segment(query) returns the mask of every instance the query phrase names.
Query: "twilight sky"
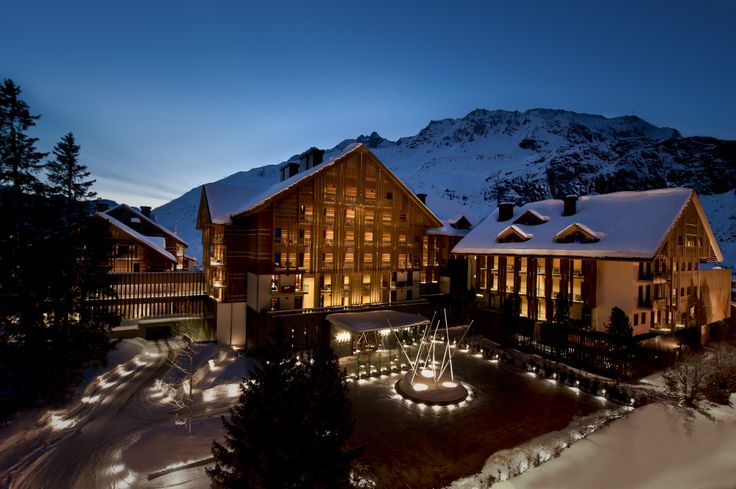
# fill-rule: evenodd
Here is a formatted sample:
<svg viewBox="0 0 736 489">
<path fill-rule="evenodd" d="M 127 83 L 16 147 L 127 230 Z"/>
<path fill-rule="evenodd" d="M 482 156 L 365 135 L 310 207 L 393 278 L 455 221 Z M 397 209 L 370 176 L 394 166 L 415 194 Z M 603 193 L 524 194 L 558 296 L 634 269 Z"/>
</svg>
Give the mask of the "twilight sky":
<svg viewBox="0 0 736 489">
<path fill-rule="evenodd" d="M 40 119 L 34 133 L 47 151 L 67 132 L 72 130 L 82 148 L 82 160 L 98 179 L 94 189 L 104 197 L 135 205 L 161 205 L 191 188 L 255 166 L 280 162 L 310 146 L 331 147 L 344 139 L 376 131 L 390 140 L 415 134 L 431 120 L 463 116 L 475 108 L 521 110 L 539 107 L 565 109 L 613 116 L 635 114 L 654 124 L 676 128 L 686 135 L 706 135 L 736 140 L 736 2 L 725 0 L 608 0 L 604 1 L 532 0 L 315 1 L 155 0 L 99 1 L 17 0 L 3 5 L 3 34 L 0 43 L 0 78 L 12 78 L 23 90 L 23 97 Z"/>
</svg>

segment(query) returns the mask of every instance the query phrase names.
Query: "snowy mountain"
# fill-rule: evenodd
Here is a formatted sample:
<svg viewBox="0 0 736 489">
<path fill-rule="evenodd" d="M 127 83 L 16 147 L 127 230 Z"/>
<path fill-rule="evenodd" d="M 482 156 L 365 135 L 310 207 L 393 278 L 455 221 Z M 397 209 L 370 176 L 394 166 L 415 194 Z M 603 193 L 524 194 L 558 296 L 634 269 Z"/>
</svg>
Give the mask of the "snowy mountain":
<svg viewBox="0 0 736 489">
<path fill-rule="evenodd" d="M 581 194 L 678 186 L 691 187 L 704 197 L 703 202 L 731 267 L 736 263 L 736 197 L 736 142 L 703 137 L 683 137 L 674 129 L 656 127 L 635 116 L 610 118 L 561 110 L 537 109 L 521 112 L 478 109 L 461 118 L 432 121 L 416 135 L 390 142 L 376 133 L 344 141 L 325 152 L 325 160 L 336 155 L 355 140 L 366 145 L 415 192 L 426 192 L 428 205 L 441 217 L 464 214 L 475 224 L 491 211 L 500 199 L 520 203 L 572 194 Z M 189 255 L 201 257 L 200 235 L 194 228 L 199 200 L 199 188 L 195 188 L 178 198 L 156 209 L 155 215 L 159 222 L 177 231 L 190 244 Z M 278 165 L 269 165 L 229 176 L 221 181 L 267 187 L 278 180 Z"/>
</svg>

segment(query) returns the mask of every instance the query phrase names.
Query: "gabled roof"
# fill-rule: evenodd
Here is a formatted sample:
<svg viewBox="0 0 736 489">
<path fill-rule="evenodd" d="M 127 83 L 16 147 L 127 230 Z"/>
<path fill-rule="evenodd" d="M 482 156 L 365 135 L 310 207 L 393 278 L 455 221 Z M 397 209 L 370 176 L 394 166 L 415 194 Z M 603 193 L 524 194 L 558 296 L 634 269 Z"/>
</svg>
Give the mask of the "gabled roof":
<svg viewBox="0 0 736 489">
<path fill-rule="evenodd" d="M 583 224 L 576 222 L 569 225 L 557 233 L 554 237 L 554 241 L 558 242 L 562 242 L 564 239 L 572 234 L 578 233 L 582 235 L 586 238 L 587 242 L 594 242 L 599 241 L 597 234 L 589 228 Z"/>
<path fill-rule="evenodd" d="M 363 153 L 371 156 L 381 167 L 385 174 L 397 184 L 431 220 L 437 226 L 442 226 L 441 222 L 425 204 L 397 177 L 367 148 L 362 143 L 355 143 L 350 145 L 340 154 L 327 161 L 297 174 L 285 180 L 272 185 L 265 190 L 252 187 L 237 186 L 215 182 L 203 186 L 204 200 L 212 223 L 219 224 L 230 224 L 233 217 L 249 215 L 258 211 L 292 189 L 325 170 L 357 154 Z"/>
<path fill-rule="evenodd" d="M 534 235 L 530 233 L 525 232 L 515 225 L 511 225 L 503 229 L 496 237 L 496 241 L 500 243 L 503 242 L 522 242 L 531 239 Z M 516 236 L 516 240 L 512 240 L 508 239 L 512 236 Z"/>
<path fill-rule="evenodd" d="M 462 215 L 458 215 L 445 219 L 441 219 L 442 225 L 439 227 L 427 228 L 424 233 L 428 235 L 445 236 L 450 236 L 463 237 L 467 235 L 472 225 L 466 217 Z"/>
<path fill-rule="evenodd" d="M 514 216 L 520 216 L 530 209 L 551 219 L 542 225 L 529 226 L 518 224 L 513 225 L 526 233 L 533 231 L 533 237 L 525 242 L 499 243 L 495 238 L 508 226 L 508 222 L 498 222 L 498 208 L 473 229 L 451 252 L 462 254 L 492 254 L 569 256 L 599 258 L 652 259 L 664 244 L 678 218 L 689 203 L 693 202 L 706 232 L 716 261 L 722 261 L 723 257 L 696 194 L 692 190 L 684 188 L 670 188 L 637 192 L 622 192 L 600 195 L 583 196 L 579 198 L 575 214 L 563 217 L 563 201 L 552 199 L 530 203 L 513 210 Z M 569 228 L 581 230 L 597 238 L 598 242 L 578 243 L 558 243 L 554 239 Z"/>
<path fill-rule="evenodd" d="M 189 246 L 183 239 L 174 233 L 143 214 L 137 210 L 132 208 L 125 204 L 120 204 L 103 212 L 109 216 L 114 211 L 119 209 L 123 209 L 144 221 L 154 226 L 159 229 L 162 233 L 166 235 L 187 247 Z"/>
<path fill-rule="evenodd" d="M 95 215 L 100 218 L 105 220 L 115 228 L 134 239 L 145 246 L 158 253 L 171 262 L 176 263 L 177 261 L 173 254 L 167 251 L 164 247 L 160 246 L 161 242 L 155 238 L 159 237 L 150 237 L 141 234 L 115 218 L 103 212 L 97 212 Z"/>
<path fill-rule="evenodd" d="M 533 209 L 527 209 L 524 213 L 519 216 L 514 222 L 516 224 L 533 225 L 537 225 L 542 224 L 549 221 L 549 216 L 544 216 L 540 214 L 540 213 Z"/>
</svg>

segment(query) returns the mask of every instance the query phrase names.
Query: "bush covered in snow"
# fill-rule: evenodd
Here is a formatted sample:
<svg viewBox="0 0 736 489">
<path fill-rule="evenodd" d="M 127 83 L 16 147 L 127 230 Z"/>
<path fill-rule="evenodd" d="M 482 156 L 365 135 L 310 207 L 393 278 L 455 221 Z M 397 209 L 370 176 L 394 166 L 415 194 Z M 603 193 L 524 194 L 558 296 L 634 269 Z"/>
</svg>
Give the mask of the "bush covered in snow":
<svg viewBox="0 0 736 489">
<path fill-rule="evenodd" d="M 485 488 L 491 487 L 494 483 L 507 480 L 543 463 L 560 456 L 564 450 L 571 446 L 574 442 L 586 437 L 609 422 L 622 416 L 627 411 L 619 408 L 601 412 L 575 420 L 569 426 L 563 430 L 546 434 L 520 446 L 497 452 L 489 458 L 480 473 L 456 481 L 450 485 L 448 489 Z"/>
</svg>

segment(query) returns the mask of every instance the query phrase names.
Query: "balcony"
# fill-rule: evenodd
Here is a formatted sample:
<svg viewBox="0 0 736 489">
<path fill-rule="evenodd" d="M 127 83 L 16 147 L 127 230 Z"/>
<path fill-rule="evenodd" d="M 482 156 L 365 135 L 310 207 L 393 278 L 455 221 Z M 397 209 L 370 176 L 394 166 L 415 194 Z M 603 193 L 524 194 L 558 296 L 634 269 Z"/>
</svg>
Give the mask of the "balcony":
<svg viewBox="0 0 736 489">
<path fill-rule="evenodd" d="M 637 302 L 637 306 L 638 308 L 647 309 L 652 309 L 653 307 L 653 303 L 651 299 L 639 299 Z"/>
<path fill-rule="evenodd" d="M 283 286 L 272 288 L 271 293 L 272 296 L 289 295 L 305 295 L 308 291 L 297 288 L 293 285 L 289 285 L 287 286 Z"/>
<path fill-rule="evenodd" d="M 654 274 L 650 271 L 640 271 L 638 275 L 638 280 L 641 281 L 652 281 L 654 278 Z"/>
</svg>

